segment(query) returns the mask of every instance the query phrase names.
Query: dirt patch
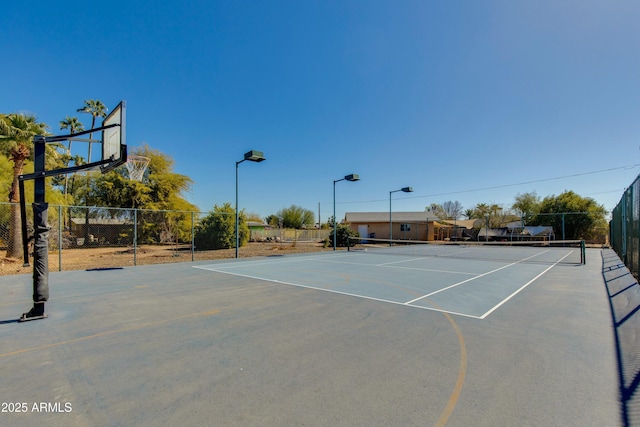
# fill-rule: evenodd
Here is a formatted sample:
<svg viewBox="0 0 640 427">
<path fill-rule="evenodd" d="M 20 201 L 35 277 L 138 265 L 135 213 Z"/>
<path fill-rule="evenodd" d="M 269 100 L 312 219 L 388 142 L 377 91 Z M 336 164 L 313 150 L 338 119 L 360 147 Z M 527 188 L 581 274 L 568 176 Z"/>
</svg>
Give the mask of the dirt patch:
<svg viewBox="0 0 640 427">
<path fill-rule="evenodd" d="M 61 271 L 113 268 L 130 266 L 182 262 L 223 259 L 230 259 L 235 257 L 235 249 L 231 249 L 191 252 L 189 247 L 143 245 L 137 248 L 125 247 L 100 247 L 65 249 L 61 254 L 55 251 L 49 253 L 49 268 L 50 272 Z M 326 251 L 332 250 L 332 248 L 326 248 L 320 243 L 275 243 L 271 242 L 259 243 L 252 242 L 239 249 L 239 257 L 245 258 Z M 8 258 L 0 258 L 0 275 L 31 274 L 33 270 L 33 259 L 30 266 L 24 268 L 22 259 Z"/>
</svg>

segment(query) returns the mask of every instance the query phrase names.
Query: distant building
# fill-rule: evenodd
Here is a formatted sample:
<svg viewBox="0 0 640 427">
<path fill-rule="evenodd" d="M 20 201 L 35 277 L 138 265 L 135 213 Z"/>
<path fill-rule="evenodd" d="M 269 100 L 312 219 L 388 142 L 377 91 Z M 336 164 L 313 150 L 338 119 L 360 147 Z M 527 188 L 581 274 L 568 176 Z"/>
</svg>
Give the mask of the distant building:
<svg viewBox="0 0 640 427">
<path fill-rule="evenodd" d="M 438 233 L 439 224 L 437 224 L 438 219 L 431 212 L 393 212 L 391 216 L 391 230 L 389 212 L 348 212 L 346 213 L 344 222 L 348 224 L 352 230 L 358 232 L 361 237 L 388 239 L 392 233 L 392 239 L 415 240 L 435 240 Z"/>
<path fill-rule="evenodd" d="M 75 238 L 74 245 L 84 245 L 85 236 L 88 236 L 90 243 L 103 244 L 117 244 L 120 242 L 122 233 L 126 235 L 131 234 L 133 224 L 129 221 L 121 219 L 99 218 L 89 218 L 88 225 L 85 218 L 71 218 L 71 233 Z"/>
<path fill-rule="evenodd" d="M 273 227 L 263 222 L 253 221 L 247 221 L 247 225 L 250 230 L 263 231 L 268 229 L 272 229 Z"/>
<path fill-rule="evenodd" d="M 500 227 L 492 228 L 486 228 L 485 221 L 481 219 L 459 220 L 441 220 L 427 210 L 423 212 L 392 212 L 390 223 L 389 212 L 347 212 L 344 221 L 354 231 L 358 232 L 361 237 L 386 239 L 390 238 L 402 240 L 424 240 L 428 241 L 443 240 L 481 240 L 498 241 L 521 240 L 555 240 L 555 235 L 552 227 L 544 226 L 523 226 L 521 222 L 512 222 Z"/>
</svg>

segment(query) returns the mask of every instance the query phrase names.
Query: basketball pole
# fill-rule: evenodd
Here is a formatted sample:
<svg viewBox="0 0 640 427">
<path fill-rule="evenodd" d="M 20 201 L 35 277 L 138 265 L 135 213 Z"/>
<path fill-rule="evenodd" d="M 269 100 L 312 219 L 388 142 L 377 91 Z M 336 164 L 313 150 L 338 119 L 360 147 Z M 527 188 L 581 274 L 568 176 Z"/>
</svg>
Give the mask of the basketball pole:
<svg viewBox="0 0 640 427">
<path fill-rule="evenodd" d="M 34 221 L 34 239 L 33 294 L 33 308 L 21 316 L 20 322 L 45 318 L 45 304 L 49 298 L 49 290 L 48 245 L 49 241 L 48 206 L 46 202 L 45 181 L 47 177 L 71 173 L 79 171 L 99 168 L 104 173 L 126 162 L 127 154 L 126 144 L 120 144 L 120 159 L 110 158 L 87 164 L 47 171 L 45 158 L 46 154 L 46 144 L 67 140 L 73 136 L 65 135 L 62 136 L 35 136 L 33 140 L 34 144 L 34 173 L 19 175 L 20 204 L 24 265 L 28 267 L 29 261 L 26 214 L 26 200 L 24 196 L 24 180 L 34 180 L 34 201 L 33 205 Z M 121 124 L 112 124 L 73 135 L 76 137 L 90 132 L 94 132 L 121 126 Z"/>
<path fill-rule="evenodd" d="M 45 303 L 49 297 L 48 272 L 48 239 L 49 235 L 48 216 L 48 204 L 45 200 L 45 159 L 46 139 L 43 137 L 34 137 L 34 173 L 39 176 L 34 179 L 34 201 L 33 205 L 34 219 L 34 256 L 33 279 L 33 316 L 43 316 L 45 312 Z"/>
</svg>

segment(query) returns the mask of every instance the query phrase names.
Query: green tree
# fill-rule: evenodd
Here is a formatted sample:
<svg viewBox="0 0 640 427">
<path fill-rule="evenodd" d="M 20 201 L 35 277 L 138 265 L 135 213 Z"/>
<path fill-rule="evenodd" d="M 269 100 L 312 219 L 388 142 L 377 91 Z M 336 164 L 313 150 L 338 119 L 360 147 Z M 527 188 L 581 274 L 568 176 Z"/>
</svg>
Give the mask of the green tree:
<svg viewBox="0 0 640 427">
<path fill-rule="evenodd" d="M 438 218 L 443 220 L 446 219 L 446 214 L 442 205 L 435 203 L 433 203 L 425 209 L 429 211 Z"/>
<path fill-rule="evenodd" d="M 0 137 L 5 137 L 5 136 L 10 134 L 12 130 L 8 120 L 8 115 L 4 113 L 0 113 Z"/>
<path fill-rule="evenodd" d="M 488 204 L 484 203 L 480 203 L 475 206 L 474 211 L 474 218 L 483 219 L 485 219 L 491 212 L 491 208 Z"/>
<path fill-rule="evenodd" d="M 601 230 L 606 229 L 606 218 L 607 212 L 603 205 L 599 205 L 596 201 L 590 198 L 580 196 L 572 191 L 566 191 L 557 196 L 553 195 L 544 198 L 540 205 L 539 213 L 531 220 L 532 225 L 548 225 L 552 226 L 557 237 L 562 238 L 564 229 L 564 239 L 579 239 L 592 240 L 597 233 L 597 230 Z"/>
<path fill-rule="evenodd" d="M 315 217 L 313 211 L 295 205 L 291 205 L 289 208 L 281 209 L 276 215 L 282 222 L 282 226 L 285 228 L 289 228 L 300 229 L 307 225 L 313 226 Z"/>
<path fill-rule="evenodd" d="M 235 210 L 230 203 L 225 203 L 221 206 L 215 205 L 213 210 L 206 216 L 202 219 L 196 228 L 194 239 L 195 245 L 198 250 L 204 250 L 227 249 L 235 247 Z M 244 211 L 239 212 L 239 243 L 241 247 L 249 241 L 249 230 L 247 226 Z"/>
<path fill-rule="evenodd" d="M 268 215 L 264 220 L 264 222 L 274 227 L 279 228 L 281 224 L 280 225 L 281 218 L 276 215 Z"/>
<path fill-rule="evenodd" d="M 129 179 L 126 167 L 123 166 L 107 174 L 96 172 L 77 176 L 78 187 L 75 191 L 76 196 L 87 206 L 96 206 L 143 209 L 157 211 L 170 211 L 156 214 L 145 212 L 144 225 L 139 228 L 139 241 L 150 243 L 173 241 L 182 241 L 191 232 L 191 216 L 187 212 L 199 210 L 196 206 L 190 203 L 183 197 L 183 193 L 189 189 L 192 182 L 189 177 L 173 172 L 174 161 L 168 156 L 145 145 L 132 153 L 147 157 L 151 159 L 142 180 L 138 181 Z M 111 215 L 117 215 L 118 210 L 109 211 Z M 127 216 L 127 210 L 119 213 Z"/>
<path fill-rule="evenodd" d="M 515 196 L 515 201 L 512 206 L 512 208 L 515 212 L 515 214 L 520 216 L 524 222 L 524 223 L 528 223 L 529 219 L 535 216 L 539 212 L 540 208 L 540 199 L 534 191 L 529 193 L 519 194 Z"/>
<path fill-rule="evenodd" d="M 95 123 L 97 118 L 105 118 L 107 114 L 108 108 L 99 100 L 89 99 L 84 101 L 84 106 L 76 110 L 79 112 L 91 115 L 92 116 L 91 129 L 95 129 Z M 87 162 L 91 162 L 92 154 L 92 143 L 89 143 L 88 154 Z M 93 133 L 88 134 L 91 141 Z"/>
<path fill-rule="evenodd" d="M 260 215 L 261 214 L 259 214 L 255 212 L 246 212 L 245 214 L 247 222 L 248 221 L 258 222 L 260 223 L 264 222 Z"/>
<path fill-rule="evenodd" d="M 0 150 L 13 162 L 13 176 L 8 199 L 12 203 L 9 230 L 9 240 L 7 244 L 7 257 L 18 258 L 22 256 L 22 236 L 20 220 L 20 209 L 19 205 L 20 199 L 18 178 L 24 171 L 25 162 L 29 159 L 32 153 L 33 139 L 34 135 L 45 135 L 48 126 L 43 123 L 39 123 L 34 115 L 20 114 L 3 114 L 0 119 L 3 123 L 0 130 Z"/>
<path fill-rule="evenodd" d="M 104 118 L 107 114 L 107 108 L 102 102 L 98 100 L 89 99 L 84 101 L 84 106 L 78 109 L 76 111 L 88 114 L 92 116 L 91 129 L 95 129 L 95 122 L 98 117 Z M 90 239 L 88 239 L 89 225 L 89 209 L 86 209 L 85 216 L 85 245 L 90 245 Z M 87 164 L 92 162 L 92 145 L 91 141 L 88 145 L 88 149 Z M 89 139 L 93 140 L 93 133 L 89 133 Z M 85 199 L 85 206 L 89 206 L 87 197 Z M 86 194 L 88 194 L 88 188 Z"/>
<path fill-rule="evenodd" d="M 77 117 L 66 116 L 65 119 L 60 121 L 60 129 L 62 130 L 69 129 L 69 133 L 72 135 L 76 133 L 84 131 L 84 126 Z M 68 149 L 71 150 L 71 141 L 69 141 Z"/>
<path fill-rule="evenodd" d="M 64 120 L 60 121 L 60 129 L 62 130 L 69 129 L 69 133 L 72 135 L 78 132 L 84 131 L 84 125 L 79 121 L 77 117 L 66 116 Z M 66 167 L 68 167 L 71 161 L 75 159 L 71 156 L 72 141 L 69 139 L 66 154 L 62 157 Z M 68 187 L 69 179 L 68 174 L 64 174 L 63 194 L 66 196 L 68 193 Z"/>
<path fill-rule="evenodd" d="M 359 237 L 359 233 L 351 229 L 348 224 L 337 224 L 336 233 L 336 247 L 346 247 L 349 243 L 349 237 Z M 327 240 L 327 246 L 333 246 L 333 240 L 334 236 L 332 232 Z"/>
<path fill-rule="evenodd" d="M 143 178 L 142 183 L 149 187 L 151 191 L 151 198 L 147 205 L 141 207 L 153 209 L 174 209 L 178 206 L 184 206 L 187 202 L 181 195 L 190 189 L 193 182 L 188 176 L 179 174 L 173 172 L 174 164 L 174 160 L 169 156 L 144 145 L 133 153 L 135 154 L 149 158 L 150 162 Z"/>
<path fill-rule="evenodd" d="M 189 190 L 193 182 L 188 176 L 173 172 L 174 162 L 171 157 L 145 145 L 139 149 L 135 150 L 131 153 L 149 158 L 150 162 L 141 181 L 129 180 L 127 169 L 123 166 L 110 173 L 104 174 L 97 172 L 78 177 L 80 183 L 76 191 L 80 198 L 88 205 L 159 210 L 197 210 L 196 206 L 191 204 L 184 199 L 183 193 Z"/>
</svg>

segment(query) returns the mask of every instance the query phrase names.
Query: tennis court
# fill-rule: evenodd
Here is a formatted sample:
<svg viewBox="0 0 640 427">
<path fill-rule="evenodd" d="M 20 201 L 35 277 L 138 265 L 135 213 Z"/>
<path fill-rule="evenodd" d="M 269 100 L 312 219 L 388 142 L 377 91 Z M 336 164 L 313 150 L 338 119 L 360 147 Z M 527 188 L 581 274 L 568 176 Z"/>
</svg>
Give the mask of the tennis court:
<svg viewBox="0 0 640 427">
<path fill-rule="evenodd" d="M 373 244 L 369 238 L 367 244 L 358 246 L 347 252 L 319 253 L 314 256 L 290 257 L 198 266 L 203 269 L 250 278 L 350 295 L 390 303 L 445 312 L 483 319 L 507 301 L 555 266 L 582 265 L 582 246 L 492 245 L 463 244 L 452 245 L 414 243 L 390 247 L 388 241 L 381 241 L 382 245 Z"/>
<path fill-rule="evenodd" d="M 0 420 L 4 425 L 27 426 L 37 424 L 58 426 L 129 425 L 493 425 L 620 425 L 619 403 L 611 316 L 603 281 L 601 251 L 587 250 L 587 265 L 559 263 L 562 256 L 531 255 L 505 260 L 377 253 L 361 250 L 115 269 L 50 273 L 49 319 L 17 324 L 15 320 L 31 303 L 31 276 L 0 277 L 0 364 L 2 375 L 0 390 L 4 407 Z"/>
</svg>

